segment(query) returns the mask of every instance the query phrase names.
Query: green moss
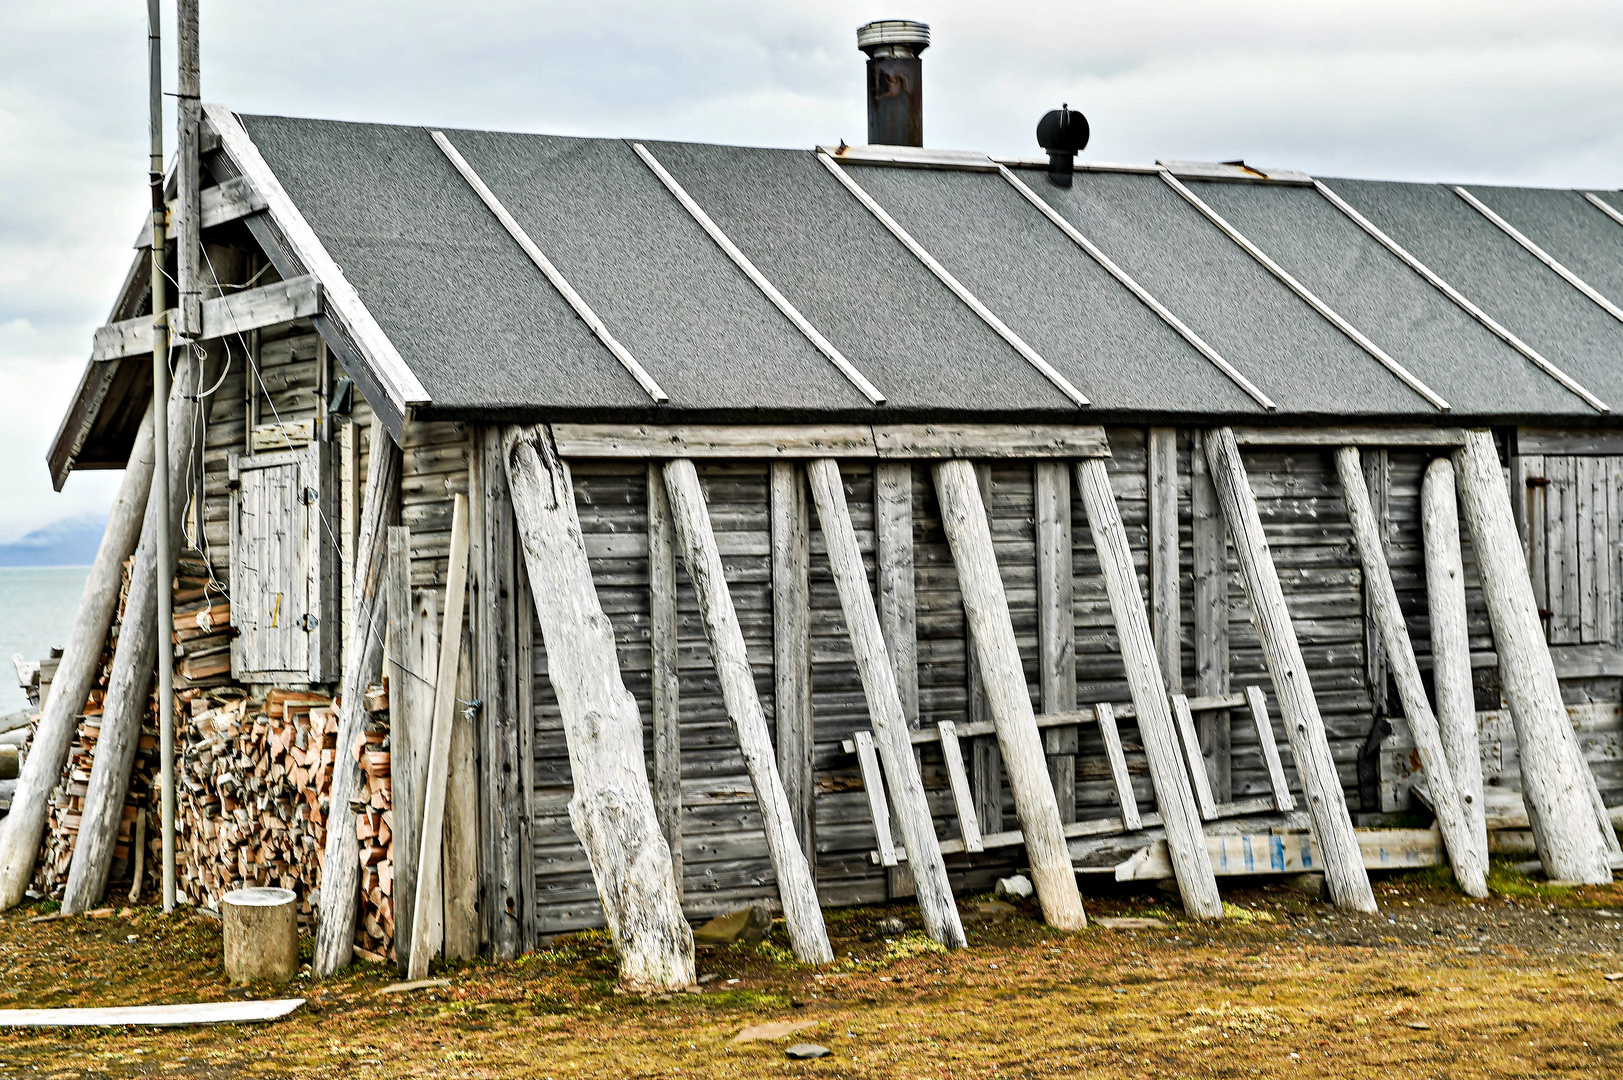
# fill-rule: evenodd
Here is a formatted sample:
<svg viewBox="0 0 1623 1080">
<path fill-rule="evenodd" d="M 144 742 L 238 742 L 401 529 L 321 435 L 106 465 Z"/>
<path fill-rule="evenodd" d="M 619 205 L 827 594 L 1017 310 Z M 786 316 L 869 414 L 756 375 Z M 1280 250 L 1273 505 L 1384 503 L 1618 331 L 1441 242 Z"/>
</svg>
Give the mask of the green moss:
<svg viewBox="0 0 1623 1080">
<path fill-rule="evenodd" d="M 1573 887 L 1542 882 L 1516 870 L 1509 860 L 1495 859 L 1490 862 L 1488 885 L 1492 892 L 1503 895 L 1522 898 L 1553 899 L 1570 896 L 1574 891 Z"/>
</svg>

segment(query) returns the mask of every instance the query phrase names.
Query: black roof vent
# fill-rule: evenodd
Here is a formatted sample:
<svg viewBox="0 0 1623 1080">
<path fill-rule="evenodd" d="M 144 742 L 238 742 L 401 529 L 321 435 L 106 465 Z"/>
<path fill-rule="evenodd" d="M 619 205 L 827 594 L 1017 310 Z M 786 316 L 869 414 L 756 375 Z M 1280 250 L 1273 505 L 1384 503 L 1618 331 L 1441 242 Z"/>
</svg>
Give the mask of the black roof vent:
<svg viewBox="0 0 1623 1080">
<path fill-rule="evenodd" d="M 1048 175 L 1051 182 L 1060 187 L 1069 188 L 1072 183 L 1075 155 L 1087 146 L 1090 134 L 1088 122 L 1082 113 L 1070 110 L 1066 104 L 1061 109 L 1049 111 L 1037 124 L 1036 135 L 1039 143 L 1049 154 L 1050 161 Z"/>
</svg>

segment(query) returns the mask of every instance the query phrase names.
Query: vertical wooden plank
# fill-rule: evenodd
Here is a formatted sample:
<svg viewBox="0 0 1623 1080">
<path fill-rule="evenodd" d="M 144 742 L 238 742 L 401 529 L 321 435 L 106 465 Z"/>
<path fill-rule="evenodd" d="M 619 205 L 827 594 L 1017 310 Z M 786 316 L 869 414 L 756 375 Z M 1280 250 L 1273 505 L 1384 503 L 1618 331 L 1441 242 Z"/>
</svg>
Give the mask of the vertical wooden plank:
<svg viewBox="0 0 1623 1080">
<path fill-rule="evenodd" d="M 879 619 L 887 652 L 891 659 L 904 712 L 910 728 L 919 727 L 919 683 L 917 658 L 914 547 L 912 498 L 914 481 L 910 462 L 880 462 L 875 469 L 875 553 Z"/>
<path fill-rule="evenodd" d="M 443 863 L 443 953 L 446 960 L 473 959 L 479 955 L 480 943 L 477 906 L 478 884 L 478 804 L 475 721 L 468 708 L 459 704 L 453 728 L 448 770 Z M 462 636 L 456 693 L 460 703 L 474 701 L 472 635 L 467 629 Z"/>
<path fill-rule="evenodd" d="M 1282 764 L 1267 707 L 1265 696 L 1259 686 L 1246 686 L 1245 692 L 1257 736 L 1269 777 L 1276 809 L 1283 813 L 1294 809 L 1294 802 Z"/>
<path fill-rule="evenodd" d="M 875 583 L 878 599 L 878 616 L 887 655 L 892 665 L 904 715 L 909 728 L 916 729 L 919 724 L 919 706 L 912 499 L 912 464 L 904 461 L 877 463 L 874 470 L 874 529 Z M 895 866 L 889 871 L 887 885 L 891 899 L 915 896 L 912 857 L 907 864 Z"/>
<path fill-rule="evenodd" d="M 1068 464 L 1063 461 L 1041 461 L 1034 468 L 1040 707 L 1047 713 L 1075 711 L 1077 702 L 1071 490 Z M 1062 823 L 1076 820 L 1076 776 L 1077 728 L 1071 724 L 1044 729 L 1044 744 Z"/>
<path fill-rule="evenodd" d="M 1191 453 L 1191 490 L 1196 696 L 1216 696 L 1230 693 L 1228 537 L 1206 461 L 1205 451 L 1197 439 Z M 1202 712 L 1195 719 L 1214 797 L 1219 803 L 1232 801 L 1231 715 L 1228 710 Z"/>
<path fill-rule="evenodd" d="M 1235 547 L 1243 585 L 1251 604 L 1264 658 L 1284 715 L 1296 765 L 1308 802 L 1314 834 L 1325 857 L 1326 878 L 1334 901 L 1340 907 L 1373 913 L 1377 908 L 1309 674 L 1292 622 L 1240 451 L 1231 428 L 1217 428 L 1206 431 L 1204 441 L 1212 476 Z"/>
<path fill-rule="evenodd" d="M 1175 428 L 1153 427 L 1148 430 L 1147 454 L 1150 540 L 1151 616 L 1156 653 L 1169 693 L 1182 693 L 1181 615 L 1178 508 L 1177 432 Z"/>
<path fill-rule="evenodd" d="M 1623 587 L 1623 519 L 1623 482 L 1623 457 L 1607 457 L 1607 464 L 1610 480 L 1611 511 L 1608 516 L 1608 523 L 1611 531 L 1610 544 L 1609 569 L 1615 589 Z M 1613 613 L 1611 642 L 1623 646 L 1623 599 L 1613 595 L 1611 602 Z"/>
<path fill-rule="evenodd" d="M 483 895 L 485 936 L 495 957 L 509 960 L 524 948 L 526 908 L 534 894 L 534 882 L 523 880 L 523 849 L 529 845 L 530 826 L 525 813 L 524 768 L 519 727 L 534 724 L 533 717 L 520 711 L 519 682 L 530 678 L 530 672 L 517 670 L 518 613 L 513 510 L 499 431 L 486 428 L 481 432 L 477 484 L 470 482 L 470 492 L 476 493 L 473 516 L 479 540 L 472 546 L 477 559 L 470 568 L 474 576 L 478 696 L 483 704 L 480 714 L 481 837 L 485 886 Z"/>
<path fill-rule="evenodd" d="M 772 462 L 770 477 L 775 720 L 779 771 L 789 803 L 791 819 L 809 865 L 816 867 L 814 753 L 810 640 L 810 535 L 809 502 L 801 466 L 792 461 Z"/>
<path fill-rule="evenodd" d="M 1371 586 L 1366 578 L 1362 592 L 1364 619 L 1363 637 L 1366 661 L 1366 676 L 1375 716 L 1382 717 L 1390 714 L 1388 688 L 1390 667 L 1371 599 Z M 1378 525 L 1383 553 L 1390 539 L 1390 456 L 1385 448 L 1371 449 L 1363 458 L 1365 483 Z"/>
<path fill-rule="evenodd" d="M 1003 772 L 1001 752 L 996 735 L 976 737 L 972 742 L 972 777 L 977 818 L 983 833 L 1001 832 L 1004 828 L 1003 791 Z M 973 724 L 992 723 L 972 628 L 966 614 L 964 636 L 966 664 L 967 721 Z M 991 492 L 990 466 L 981 462 L 973 465 L 983 505 L 989 505 Z"/>
<path fill-rule="evenodd" d="M 1578 556 L 1578 603 L 1579 641 L 1586 644 L 1598 641 L 1596 624 L 1597 598 L 1595 594 L 1596 574 L 1596 554 L 1593 535 L 1595 526 L 1594 483 L 1594 457 L 1578 456 L 1572 459 L 1574 467 L 1574 490 L 1577 527 L 1576 545 Z"/>
<path fill-rule="evenodd" d="M 1546 514 L 1548 553 L 1547 589 L 1551 614 L 1549 625 L 1549 641 L 1553 644 L 1575 643 L 1578 639 L 1576 612 L 1577 608 L 1576 510 L 1573 504 L 1572 457 L 1551 455 L 1545 458 L 1545 472 L 1549 482 L 1546 488 Z"/>
<path fill-rule="evenodd" d="M 348 641 L 354 618 L 354 576 L 353 569 L 357 531 L 358 487 L 360 473 L 359 452 L 360 434 L 357 423 L 346 421 L 339 431 L 339 529 L 341 545 L 340 570 L 340 619 L 341 625 L 339 667 L 347 662 Z"/>
<path fill-rule="evenodd" d="M 960 831 L 966 853 L 983 851 L 982 835 L 977 817 L 974 799 L 956 731 L 956 725 L 950 721 L 941 721 L 939 726 L 942 753 L 960 825 Z"/>
<path fill-rule="evenodd" d="M 1513 505 L 1523 504 L 1524 512 L 1520 524 L 1532 589 L 1541 620 L 1547 626 L 1551 610 L 1548 580 L 1548 528 L 1545 511 L 1547 503 L 1548 480 L 1545 470 L 1545 458 L 1541 455 L 1520 456 L 1521 490 L 1526 501 L 1513 501 Z"/>
<path fill-rule="evenodd" d="M 1216 816 L 1216 808 L 1207 776 L 1196 730 L 1187 697 L 1181 694 L 1172 694 L 1171 699 L 1173 715 L 1188 766 L 1192 785 L 1202 817 L 1209 820 Z"/>
<path fill-rule="evenodd" d="M 1142 822 L 1125 757 L 1124 750 L 1112 706 L 1107 703 L 1098 703 L 1094 707 L 1124 825 L 1128 829 L 1134 831 L 1142 828 Z"/>
<path fill-rule="evenodd" d="M 882 866 L 895 867 L 898 863 L 892 835 L 892 829 L 885 790 L 871 732 L 859 729 L 854 735 L 860 770 L 876 838 L 876 843 Z"/>
<path fill-rule="evenodd" d="M 1222 905 L 1202 831 L 1196 800 L 1178 753 L 1179 736 L 1156 653 L 1148 615 L 1138 581 L 1133 558 L 1104 460 L 1095 457 L 1076 463 L 1077 483 L 1107 591 L 1127 679 L 1179 889 L 1187 911 L 1196 918 L 1221 919 Z M 1197 770 L 1201 782 L 1206 778 L 1203 768 Z"/>
<path fill-rule="evenodd" d="M 646 468 L 646 492 L 648 523 L 653 770 L 653 796 L 659 825 L 670 849 L 674 877 L 679 897 L 683 894 L 683 826 L 676 553 L 675 535 L 660 465 L 651 461 Z"/>
<path fill-rule="evenodd" d="M 419 752 L 422 745 L 414 705 L 417 698 L 416 675 L 421 669 L 416 651 L 410 578 L 411 530 L 405 526 L 390 526 L 387 531 L 387 547 L 382 588 L 385 617 L 384 672 L 389 698 L 395 890 L 396 953 L 401 971 L 406 969 L 411 949 L 412 910 L 415 899 L 421 810 Z"/>
</svg>

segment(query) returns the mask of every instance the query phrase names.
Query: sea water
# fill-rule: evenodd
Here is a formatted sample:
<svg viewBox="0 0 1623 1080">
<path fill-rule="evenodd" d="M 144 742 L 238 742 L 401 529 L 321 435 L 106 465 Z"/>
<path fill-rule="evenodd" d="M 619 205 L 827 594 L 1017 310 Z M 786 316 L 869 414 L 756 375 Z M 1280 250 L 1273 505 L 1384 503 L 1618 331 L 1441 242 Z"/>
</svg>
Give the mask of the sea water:
<svg viewBox="0 0 1623 1080">
<path fill-rule="evenodd" d="M 15 676 L 11 657 L 20 652 L 25 660 L 36 661 L 47 658 L 51 648 L 65 646 L 88 574 L 89 567 L 29 568 L 0 568 L 0 716 L 28 706 L 28 701 Z"/>
</svg>

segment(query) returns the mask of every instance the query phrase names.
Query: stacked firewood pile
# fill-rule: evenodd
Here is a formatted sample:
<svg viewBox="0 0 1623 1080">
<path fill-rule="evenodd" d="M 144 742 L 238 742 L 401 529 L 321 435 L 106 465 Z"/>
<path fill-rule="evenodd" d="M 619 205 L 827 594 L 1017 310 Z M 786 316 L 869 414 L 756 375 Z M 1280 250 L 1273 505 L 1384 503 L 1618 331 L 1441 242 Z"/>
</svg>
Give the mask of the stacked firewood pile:
<svg viewBox="0 0 1623 1080">
<path fill-rule="evenodd" d="M 179 891 L 187 901 L 217 910 L 222 894 L 236 888 L 267 886 L 287 888 L 300 895 L 300 920 L 309 925 L 316 916 L 333 772 L 337 760 L 338 710 L 326 695 L 273 689 L 262 702 L 251 702 L 234 688 L 194 702 L 183 743 L 177 749 Z M 352 756 L 363 768 L 363 786 L 356 799 L 363 896 L 356 945 L 379 958 L 390 955 L 394 933 L 392 895 L 392 821 L 388 769 L 388 732 L 385 724 L 370 722 Z"/>
</svg>

